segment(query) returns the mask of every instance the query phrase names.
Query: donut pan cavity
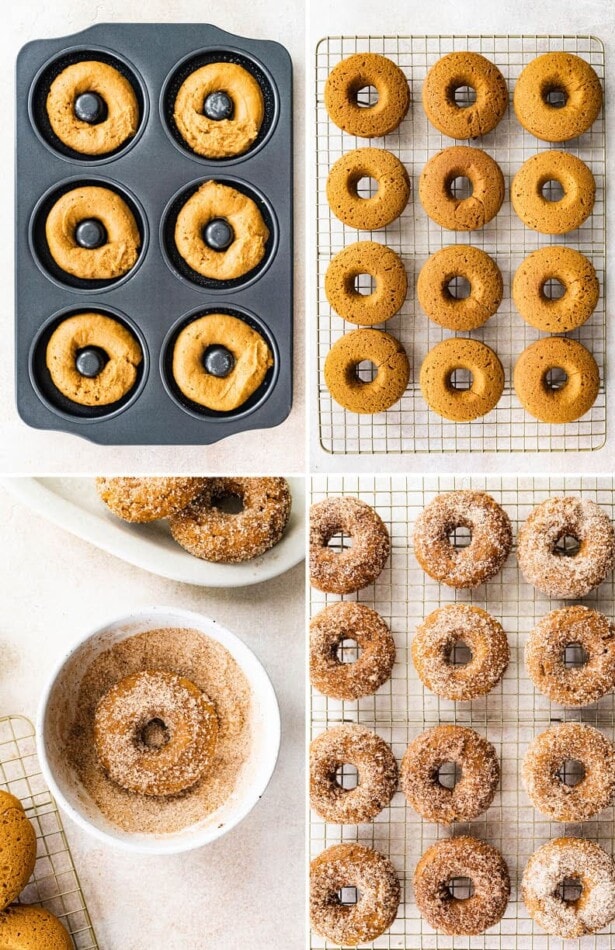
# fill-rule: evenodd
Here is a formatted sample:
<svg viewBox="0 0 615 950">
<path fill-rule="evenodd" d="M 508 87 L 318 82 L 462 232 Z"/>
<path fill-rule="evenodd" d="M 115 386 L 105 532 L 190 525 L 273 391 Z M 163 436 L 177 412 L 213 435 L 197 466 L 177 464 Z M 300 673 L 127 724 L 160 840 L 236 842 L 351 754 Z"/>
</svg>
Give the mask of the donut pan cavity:
<svg viewBox="0 0 615 950">
<path fill-rule="evenodd" d="M 16 397 L 20 416 L 33 427 L 71 432 L 102 444 L 208 444 L 243 430 L 276 426 L 287 417 L 292 402 L 292 65 L 287 51 L 275 42 L 244 39 L 207 24 L 102 24 L 72 36 L 30 42 L 20 52 L 17 64 L 16 252 Z M 229 313 L 247 321 L 268 340 L 275 362 L 259 390 L 233 413 L 214 413 L 184 400 L 170 379 L 168 346 L 180 326 L 203 313 Z M 139 225 L 142 241 L 138 262 L 128 274 L 116 280 L 86 281 L 73 278 L 56 267 L 45 241 L 45 214 L 61 194 L 78 185 L 96 185 L 113 189 L 129 203 Z M 63 316 L 92 311 L 114 316 L 134 331 L 145 355 L 135 388 L 119 403 L 93 409 L 73 404 L 55 389 L 46 368 L 44 352 L 49 333 Z M 200 277 L 179 256 L 170 237 L 179 206 L 206 180 L 220 181 L 249 195 L 258 205 L 270 232 L 264 262 L 241 279 L 216 282 Z M 191 71 L 210 62 L 234 62 L 249 70 L 262 88 L 266 114 L 258 138 L 246 154 L 228 159 L 203 159 L 182 143 L 172 119 L 172 106 L 178 87 Z M 108 156 L 82 156 L 59 143 L 46 118 L 45 101 L 51 81 L 70 64 L 92 58 L 114 65 L 132 84 L 139 104 L 140 124 L 135 137 Z"/>
</svg>

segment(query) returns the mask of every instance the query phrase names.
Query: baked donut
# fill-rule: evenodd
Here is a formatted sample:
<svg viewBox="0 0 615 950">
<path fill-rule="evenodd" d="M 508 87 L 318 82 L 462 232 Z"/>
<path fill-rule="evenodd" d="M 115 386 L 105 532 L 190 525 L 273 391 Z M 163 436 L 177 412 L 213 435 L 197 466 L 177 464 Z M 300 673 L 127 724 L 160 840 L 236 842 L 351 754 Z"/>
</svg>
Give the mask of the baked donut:
<svg viewBox="0 0 615 950">
<path fill-rule="evenodd" d="M 407 276 L 402 260 L 391 248 L 375 242 L 361 241 L 347 246 L 333 257 L 327 269 L 325 277 L 325 292 L 329 303 L 333 310 L 346 320 L 361 326 L 371 326 L 385 321 L 399 311 L 404 302 L 407 291 Z M 370 275 L 374 284 L 373 290 L 366 295 L 355 288 L 355 279 L 362 275 Z"/>
<path fill-rule="evenodd" d="M 197 154 L 206 158 L 215 159 L 241 155 L 247 152 L 258 136 L 265 115 L 264 100 L 260 85 L 251 73 L 240 65 L 230 62 L 213 62 L 194 70 L 184 81 L 178 90 L 173 109 L 173 118 L 178 131 L 188 146 Z"/>
<path fill-rule="evenodd" d="M 332 69 L 325 84 L 324 101 L 330 119 L 340 128 L 351 135 L 367 138 L 384 136 L 397 128 L 407 113 L 410 101 L 409 87 L 403 71 L 390 59 L 375 53 L 356 53 L 342 60 Z M 368 86 L 374 87 L 377 93 L 377 100 L 373 105 L 365 106 L 358 104 L 358 92 Z"/>
<path fill-rule="evenodd" d="M 312 505 L 310 509 L 310 544 L 309 559 L 310 581 L 313 587 L 328 593 L 345 594 L 365 588 L 376 580 L 383 570 L 390 552 L 390 539 L 388 530 L 375 510 L 359 498 L 347 496 L 343 497 L 328 497 Z M 352 546 L 338 552 L 328 546 L 332 538 L 341 532 L 352 540 Z"/>
<path fill-rule="evenodd" d="M 399 159 L 387 150 L 374 148 L 361 148 L 345 154 L 335 162 L 330 170 L 327 181 L 327 197 L 331 210 L 342 223 L 360 230 L 376 230 L 384 227 L 400 216 L 407 204 L 410 192 L 410 185 L 407 171 Z M 356 188 L 363 178 L 373 178 L 378 186 L 376 193 L 369 197 L 361 197 Z"/>
<path fill-rule="evenodd" d="M 455 701 L 468 701 L 487 694 L 497 685 L 506 670 L 510 656 L 508 642 L 503 628 L 490 614 L 478 607 L 462 603 L 453 603 L 434 610 L 418 627 L 412 642 L 412 657 L 415 668 L 423 685 L 440 697 Z M 470 651 L 470 659 L 465 664 L 456 664 L 450 661 L 456 644 L 464 644 Z"/>
<path fill-rule="evenodd" d="M 125 677 L 108 690 L 97 703 L 94 722 L 94 741 L 100 763 L 110 778 L 124 789 L 140 795 L 162 797 L 176 795 L 194 786 L 211 766 L 218 738 L 218 719 L 214 704 L 190 680 L 170 672 L 155 670 L 144 670 Z"/>
<path fill-rule="evenodd" d="M 551 727 L 534 738 L 524 757 L 522 771 L 523 784 L 535 808 L 551 820 L 562 822 L 580 822 L 587 821 L 612 804 L 615 794 L 615 748 L 598 729 L 586 724 L 577 722 L 566 722 Z M 583 776 L 574 784 L 570 784 L 560 777 L 567 762 L 581 763 Z"/>
<path fill-rule="evenodd" d="M 468 422 L 488 414 L 497 404 L 504 389 L 504 370 L 496 353 L 485 344 L 477 340 L 456 337 L 443 340 L 430 350 L 422 363 L 419 376 L 422 395 L 429 407 L 440 416 L 455 422 Z M 453 381 L 458 370 L 465 370 L 471 375 L 468 388 L 457 387 Z"/>
<path fill-rule="evenodd" d="M 539 339 L 525 349 L 516 362 L 513 373 L 513 384 L 518 398 L 525 409 L 539 421 L 554 424 L 563 424 L 578 420 L 590 410 L 598 395 L 600 387 L 599 369 L 593 355 L 579 342 L 566 337 L 553 336 Z M 564 371 L 565 378 L 555 386 L 549 384 L 549 374 L 554 370 Z"/>
<path fill-rule="evenodd" d="M 359 414 L 376 414 L 387 410 L 401 399 L 408 385 L 410 370 L 408 359 L 402 344 L 394 337 L 384 331 L 369 328 L 357 330 L 343 336 L 334 343 L 325 360 L 324 371 L 325 382 L 334 400 L 346 410 Z M 375 368 L 375 374 L 372 380 L 362 380 L 357 373 L 357 369 L 362 362 L 372 363 Z"/>
<path fill-rule="evenodd" d="M 198 405 L 215 412 L 231 412 L 241 407 L 264 383 L 268 373 L 274 364 L 273 354 L 265 338 L 244 320 L 229 314 L 208 313 L 192 320 L 181 329 L 174 342 L 172 356 L 172 372 L 174 381 L 183 395 Z M 214 361 L 210 366 L 209 355 L 218 351 L 225 357 L 220 365 Z"/>
<path fill-rule="evenodd" d="M 454 331 L 469 331 L 481 326 L 499 309 L 503 294 L 503 280 L 499 268 L 493 259 L 481 249 L 468 245 L 453 245 L 437 251 L 428 259 L 419 272 L 416 288 L 420 305 L 429 318 L 441 326 Z M 469 293 L 466 297 L 455 296 L 448 287 L 456 278 L 463 278 L 469 283 Z"/>
<path fill-rule="evenodd" d="M 423 732 L 410 743 L 403 757 L 400 771 L 401 789 L 412 808 L 426 820 L 446 824 L 474 819 L 488 809 L 492 802 L 500 779 L 500 769 L 494 746 L 472 729 L 456 725 L 439 725 Z M 444 785 L 439 780 L 439 769 L 445 764 L 455 764 L 461 771 L 461 776 L 452 789 Z"/>
<path fill-rule="evenodd" d="M 119 149 L 125 142 L 136 134 L 139 123 L 139 105 L 131 83 L 118 69 L 101 61 L 84 60 L 72 64 L 63 69 L 50 85 L 46 101 L 46 112 L 53 132 L 64 145 L 79 153 L 89 155 L 106 155 Z"/>
<path fill-rule="evenodd" d="M 312 686 L 328 697 L 341 700 L 355 700 L 374 693 L 390 678 L 395 658 L 395 643 L 387 624 L 377 612 L 362 603 L 344 601 L 330 604 L 312 619 L 310 625 L 310 679 Z M 346 640 L 355 641 L 361 653 L 354 662 L 342 662 L 338 655 L 339 646 Z"/>
<path fill-rule="evenodd" d="M 502 569 L 512 545 L 512 531 L 509 517 L 489 494 L 472 490 L 457 490 L 440 494 L 433 498 L 416 519 L 413 540 L 414 554 L 423 570 L 434 579 L 452 587 L 466 589 L 476 588 L 493 577 Z M 466 547 L 456 548 L 449 538 L 458 528 L 467 528 L 471 533 L 471 541 Z"/>
<path fill-rule="evenodd" d="M 131 331 L 116 319 L 97 312 L 85 312 L 72 315 L 62 320 L 52 332 L 46 347 L 46 365 L 54 385 L 70 401 L 87 406 L 104 406 L 116 403 L 132 391 L 136 385 L 143 356 L 140 344 Z M 100 368 L 94 377 L 80 372 L 80 355 L 85 353 L 93 352 Z"/>
<path fill-rule="evenodd" d="M 524 871 L 521 886 L 521 893 L 529 914 L 543 930 L 554 936 L 565 938 L 577 938 L 596 932 L 609 924 L 615 917 L 615 864 L 610 856 L 596 843 L 588 839 L 569 837 L 561 837 L 547 842 L 532 854 Z M 581 886 L 581 892 L 579 898 L 568 900 L 561 892 L 568 881 L 578 881 Z"/>
<path fill-rule="evenodd" d="M 141 244 L 141 237 L 138 225 L 131 208 L 119 194 L 110 188 L 97 186 L 82 186 L 67 191 L 56 200 L 48 213 L 45 224 L 46 241 L 50 255 L 61 270 L 81 280 L 109 280 L 118 278 L 132 269 L 137 261 Z M 95 223 L 98 239 L 94 246 L 86 246 L 88 242 L 79 243 L 79 225 Z"/>
<path fill-rule="evenodd" d="M 206 479 L 206 487 L 190 504 L 170 517 L 169 525 L 173 538 L 194 556 L 213 562 L 238 563 L 260 556 L 280 542 L 289 519 L 292 500 L 287 480 L 279 477 L 219 477 Z M 228 496 L 240 499 L 242 510 L 235 514 L 224 511 L 219 503 Z"/>
<path fill-rule="evenodd" d="M 473 231 L 481 228 L 495 217 L 501 208 L 505 192 L 504 178 L 498 164 L 482 150 L 465 146 L 452 146 L 441 151 L 429 159 L 422 171 L 419 181 L 419 196 L 422 207 L 428 216 L 443 228 L 456 231 Z M 456 178 L 468 178 L 472 189 L 470 196 L 466 198 L 456 197 L 451 189 Z"/>
<path fill-rule="evenodd" d="M 599 78 L 590 64 L 579 56 L 568 52 L 556 51 L 540 55 L 524 67 L 515 85 L 513 101 L 515 113 L 520 124 L 539 139 L 549 142 L 563 142 L 575 138 L 588 130 L 597 117 L 602 105 L 602 90 Z M 558 92 L 565 100 L 557 104 L 552 104 L 548 96 Z"/>
<path fill-rule="evenodd" d="M 389 745 L 373 731 L 354 724 L 342 724 L 321 734 L 310 744 L 310 801 L 312 809 L 326 821 L 342 824 L 356 824 L 370 821 L 388 805 L 397 787 L 398 770 L 395 758 Z M 336 771 L 345 765 L 353 765 L 358 772 L 356 788 L 347 789 L 336 779 Z"/>
<path fill-rule="evenodd" d="M 513 178 L 511 189 L 511 200 L 514 210 L 525 226 L 544 234 L 566 234 L 580 227 L 593 211 L 596 187 L 594 177 L 588 166 L 580 159 L 572 154 L 554 150 L 547 150 L 536 154 L 527 159 Z M 551 200 L 543 194 L 543 187 L 552 181 L 557 182 L 563 191 L 562 197 Z"/>
<path fill-rule="evenodd" d="M 426 850 L 417 865 L 413 880 L 415 899 L 420 912 L 432 928 L 448 935 L 470 936 L 480 934 L 497 924 L 505 912 L 510 895 L 510 880 L 507 866 L 501 853 L 494 847 L 471 836 L 457 836 L 438 841 Z M 473 886 L 473 894 L 465 899 L 456 898 L 449 888 L 449 882 L 456 878 L 469 878 Z"/>
<path fill-rule="evenodd" d="M 388 929 L 396 918 L 401 892 L 399 881 L 394 868 L 387 858 L 371 848 L 353 843 L 346 843 L 329 847 L 312 861 L 310 867 L 310 916 L 312 928 L 320 935 L 339 945 L 352 947 L 374 940 Z M 338 895 L 341 889 L 356 887 L 358 900 L 355 904 L 342 904 Z"/>
<path fill-rule="evenodd" d="M 508 104 L 508 93 L 505 79 L 498 67 L 479 53 L 467 51 L 451 52 L 442 57 L 429 69 L 423 85 L 422 99 L 427 119 L 442 133 L 455 139 L 470 139 L 486 134 L 493 130 L 505 114 Z M 477 99 L 471 104 L 462 107 L 455 101 L 455 92 L 464 85 L 474 90 Z"/>
<path fill-rule="evenodd" d="M 256 202 L 246 194 L 227 185 L 209 180 L 201 185 L 184 204 L 177 215 L 174 232 L 174 241 L 180 255 L 192 270 L 204 277 L 219 281 L 238 279 L 252 271 L 259 265 L 265 256 L 270 233 Z M 222 221 L 229 230 L 230 243 L 220 247 L 208 236 L 207 225 Z"/>
<path fill-rule="evenodd" d="M 206 487 L 207 479 L 192 477 L 97 477 L 96 482 L 96 489 L 100 498 L 115 515 L 125 521 L 136 523 L 145 523 L 168 517 L 188 505 Z"/>
<path fill-rule="evenodd" d="M 0 910 L 4 910 L 10 903 L 16 899 L 27 884 L 34 870 L 37 851 L 37 840 L 34 827 L 27 817 L 20 800 L 8 792 L 0 789 L 0 849 L 3 865 L 0 880 Z M 2 932 L 0 924 L 0 937 Z"/>
<path fill-rule="evenodd" d="M 611 572 L 615 564 L 615 532 L 608 516 L 594 501 L 580 497 L 550 497 L 534 508 L 518 532 L 517 556 L 520 568 L 525 580 L 549 597 L 567 599 L 584 597 L 600 585 Z M 566 555 L 558 552 L 557 544 L 570 536 L 579 544 L 577 552 Z"/>
<path fill-rule="evenodd" d="M 15 904 L 0 913 L 0 945 L 3 950 L 73 950 L 74 946 L 73 941 L 60 920 L 49 911 L 42 907 L 30 904 Z"/>
<path fill-rule="evenodd" d="M 573 605 L 554 610 L 539 620 L 527 639 L 525 649 L 525 662 L 527 671 L 535 687 L 552 701 L 563 705 L 579 707 L 594 703 L 615 687 L 615 624 L 602 613 L 582 605 Z M 567 666 L 565 662 L 566 648 L 573 645 L 578 646 L 583 652 L 585 662 L 580 666 Z"/>
<path fill-rule="evenodd" d="M 596 272 L 590 260 L 578 251 L 566 246 L 550 245 L 537 250 L 526 257 L 515 273 L 512 285 L 512 297 L 517 310 L 528 324 L 548 333 L 566 333 L 584 324 L 592 314 L 598 302 L 600 289 Z M 545 295 L 545 287 L 550 280 L 558 281 L 563 290 L 562 296 L 556 298 Z"/>
</svg>

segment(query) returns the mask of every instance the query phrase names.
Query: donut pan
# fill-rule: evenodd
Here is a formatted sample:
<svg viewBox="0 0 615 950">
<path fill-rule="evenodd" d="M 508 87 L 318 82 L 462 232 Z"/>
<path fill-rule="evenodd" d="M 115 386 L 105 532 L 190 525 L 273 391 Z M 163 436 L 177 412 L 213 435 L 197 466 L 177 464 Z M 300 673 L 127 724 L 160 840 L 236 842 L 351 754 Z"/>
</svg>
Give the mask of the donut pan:
<svg viewBox="0 0 615 950">
<path fill-rule="evenodd" d="M 335 701 L 311 689 L 311 737 L 342 722 L 355 722 L 375 731 L 391 745 L 398 765 L 409 743 L 425 729 L 443 723 L 470 726 L 494 745 L 501 765 L 501 780 L 490 808 L 475 820 L 446 827 L 422 820 L 399 791 L 373 822 L 356 825 L 326 823 L 311 811 L 310 826 L 310 858 L 340 842 L 357 842 L 377 849 L 391 859 L 402 885 L 402 899 L 396 920 L 388 932 L 365 946 L 379 950 L 415 947 L 450 950 L 560 950 L 566 945 L 585 950 L 610 950 L 615 940 L 615 925 L 581 941 L 552 938 L 530 919 L 518 889 L 529 856 L 549 839 L 569 834 L 595 840 L 610 854 L 615 855 L 615 807 L 609 807 L 594 819 L 580 824 L 551 822 L 534 809 L 521 783 L 521 764 L 530 741 L 553 723 L 578 720 L 599 728 L 611 741 L 615 741 L 615 693 L 608 694 L 597 703 L 580 709 L 561 707 L 536 691 L 524 668 L 523 655 L 526 639 L 538 620 L 554 609 L 578 602 L 615 617 L 615 575 L 609 575 L 603 584 L 580 602 L 550 599 L 525 582 L 517 566 L 516 547 L 517 531 L 535 505 L 552 496 L 574 495 L 597 502 L 615 523 L 615 479 L 611 476 L 538 478 L 437 476 L 417 477 L 358 476 L 317 476 L 312 479 L 312 502 L 340 494 L 359 497 L 376 509 L 391 533 L 391 555 L 375 584 L 342 599 L 361 602 L 378 611 L 389 625 L 396 643 L 396 658 L 391 678 L 373 695 L 354 701 Z M 486 933 L 469 938 L 435 933 L 421 916 L 414 899 L 412 879 L 418 859 L 431 844 L 445 837 L 468 834 L 491 843 L 503 853 L 511 876 L 512 895 L 503 919 Z M 513 526 L 513 548 L 500 574 L 474 590 L 454 590 L 429 578 L 419 566 L 412 548 L 414 525 L 420 512 L 438 493 L 458 489 L 486 490 L 507 511 Z M 466 703 L 441 699 L 424 687 L 416 673 L 409 650 L 418 624 L 434 609 L 454 601 L 476 605 L 487 611 L 503 625 L 510 647 L 510 663 L 500 683 L 485 697 Z M 311 589 L 311 616 L 340 598 Z M 337 950 L 338 945 L 311 933 L 312 950 Z M 356 784 L 346 768 L 342 779 L 347 788 Z M 457 897 L 468 896 L 457 881 Z M 349 650 L 346 660 L 357 655 Z M 351 891 L 344 898 L 354 900 Z"/>
<path fill-rule="evenodd" d="M 74 35 L 31 42 L 21 49 L 17 63 L 16 250 L 16 395 L 19 414 L 31 426 L 74 433 L 101 444 L 208 444 L 244 430 L 278 426 L 289 414 L 292 398 L 292 63 L 286 50 L 278 43 L 240 38 L 207 24 L 101 24 Z M 243 319 L 267 339 L 275 361 L 260 389 L 234 412 L 211 412 L 185 399 L 174 384 L 170 370 L 171 348 L 179 329 L 193 317 L 210 312 L 227 313 Z M 142 246 L 137 265 L 119 281 L 73 280 L 54 266 L 45 243 L 45 214 L 54 198 L 78 184 L 97 184 L 117 190 L 131 205 L 141 228 Z M 136 386 L 123 400 L 108 407 L 88 408 L 71 403 L 55 389 L 45 365 L 45 344 L 60 319 L 74 312 L 102 312 L 123 321 L 137 335 L 145 355 Z M 271 234 L 263 262 L 243 279 L 216 282 L 199 277 L 179 259 L 172 240 L 174 218 L 181 204 L 204 180 L 218 180 L 250 195 L 259 207 Z M 45 103 L 50 82 L 67 65 L 91 57 L 114 65 L 130 80 L 139 101 L 141 120 L 136 136 L 109 157 L 87 157 L 70 151 L 56 139 L 47 121 Z M 184 145 L 173 123 L 173 102 L 179 85 L 194 69 L 217 60 L 238 63 L 250 71 L 262 88 L 266 115 L 258 137 L 247 154 L 232 159 L 204 160 Z"/>
</svg>

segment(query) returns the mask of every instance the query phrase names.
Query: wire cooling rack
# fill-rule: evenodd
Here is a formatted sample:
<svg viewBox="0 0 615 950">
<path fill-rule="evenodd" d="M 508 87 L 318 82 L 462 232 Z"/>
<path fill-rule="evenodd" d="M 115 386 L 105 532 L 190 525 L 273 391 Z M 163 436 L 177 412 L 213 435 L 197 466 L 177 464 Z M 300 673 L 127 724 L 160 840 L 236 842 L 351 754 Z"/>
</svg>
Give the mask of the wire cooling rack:
<svg viewBox="0 0 615 950">
<path fill-rule="evenodd" d="M 438 132 L 426 119 L 421 100 L 422 85 L 429 68 L 442 56 L 454 50 L 476 50 L 496 63 L 506 78 L 510 96 L 522 67 L 542 52 L 561 50 L 573 52 L 590 62 L 604 84 L 604 49 L 600 40 L 590 36 L 489 36 L 327 37 L 318 44 L 316 56 L 317 234 L 317 341 L 320 442 L 332 454 L 374 454 L 420 452 L 584 451 L 602 447 L 606 434 L 606 395 L 605 391 L 606 331 L 605 275 L 606 231 L 605 199 L 606 139 L 603 113 L 581 138 L 556 146 L 580 157 L 593 171 L 598 189 L 593 213 L 579 229 L 564 236 L 541 235 L 524 226 L 513 210 L 508 197 L 512 177 L 528 157 L 550 146 L 521 129 L 511 106 L 494 131 L 470 142 L 456 142 Z M 602 383 L 595 405 L 581 420 L 560 427 L 538 422 L 523 409 L 512 388 L 512 367 L 523 350 L 542 335 L 523 321 L 511 301 L 510 286 L 515 271 L 527 254 L 547 244 L 564 244 L 577 248 L 592 260 L 600 281 L 602 296 L 594 313 L 585 325 L 568 335 L 587 346 L 599 365 Z M 497 407 L 485 417 L 469 423 L 452 423 L 429 410 L 420 393 L 419 369 L 430 348 L 452 334 L 427 319 L 416 301 L 415 283 L 419 270 L 432 252 L 453 243 L 476 245 L 492 255 L 503 273 L 505 295 L 499 311 L 483 327 L 466 335 L 483 341 L 496 351 L 505 369 L 506 385 Z M 389 245 L 401 256 L 408 274 L 409 287 L 405 305 L 383 327 L 403 343 L 411 364 L 410 384 L 401 400 L 387 411 L 370 417 L 349 413 L 332 400 L 324 382 L 323 363 L 334 341 L 357 328 L 331 311 L 324 292 L 324 277 L 331 257 L 345 246 L 359 240 L 372 240 Z M 469 144 L 486 150 L 501 166 L 506 182 L 506 199 L 498 215 L 481 230 L 466 233 L 446 231 L 431 221 L 423 211 L 417 196 L 418 176 L 429 157 L 453 144 Z M 397 130 L 382 139 L 365 140 L 345 134 L 329 120 L 324 104 L 324 86 L 331 69 L 342 59 L 354 53 L 369 51 L 386 55 L 401 67 L 411 87 L 410 112 Z M 389 226 L 373 233 L 345 227 L 330 211 L 325 191 L 329 169 L 343 153 L 368 145 L 390 149 L 405 165 L 411 177 L 411 197 L 404 214 Z"/>
<path fill-rule="evenodd" d="M 610 808 L 591 821 L 580 824 L 548 822 L 534 809 L 521 784 L 521 762 L 531 739 L 554 722 L 577 720 L 598 726 L 611 741 L 615 739 L 615 698 L 612 694 L 581 710 L 563 709 L 538 693 L 524 671 L 523 650 L 528 634 L 543 615 L 570 602 L 549 599 L 527 584 L 519 573 L 514 549 L 499 576 L 473 591 L 456 591 L 429 578 L 418 565 L 412 550 L 412 529 L 419 512 L 437 493 L 466 487 L 487 491 L 506 509 L 512 521 L 514 534 L 536 504 L 552 495 L 573 494 L 597 501 L 615 521 L 615 478 L 553 478 L 459 477 L 315 476 L 312 480 L 312 501 L 331 495 L 356 495 L 375 508 L 391 531 L 392 553 L 376 584 L 344 599 L 361 601 L 377 610 L 390 626 L 398 649 L 391 679 L 373 696 L 350 702 L 327 699 L 314 689 L 311 693 L 312 737 L 343 721 L 359 723 L 373 729 L 390 744 L 399 763 L 409 742 L 427 727 L 442 723 L 458 723 L 474 728 L 495 745 L 503 774 L 492 806 L 478 819 L 446 828 L 424 821 L 413 811 L 400 791 L 372 824 L 342 826 L 326 823 L 312 812 L 310 822 L 310 857 L 341 841 L 357 841 L 375 848 L 391 858 L 402 884 L 402 901 L 397 919 L 388 932 L 369 945 L 378 950 L 417 947 L 444 950 L 556 950 L 572 947 L 582 950 L 606 950 L 615 944 L 615 928 L 577 941 L 548 937 L 529 917 L 519 894 L 519 884 L 526 862 L 535 849 L 550 839 L 567 833 L 592 838 L 613 854 L 615 834 L 615 808 Z M 431 843 L 450 834 L 472 834 L 499 847 L 509 866 L 512 883 L 511 900 L 502 921 L 485 935 L 469 938 L 438 935 L 422 919 L 413 898 L 411 880 L 417 861 Z M 423 687 L 413 667 L 409 646 L 416 627 L 433 609 L 453 601 L 472 603 L 487 610 L 503 624 L 511 648 L 511 661 L 501 683 L 486 697 L 462 704 L 440 699 Z M 611 616 L 615 616 L 615 581 L 612 576 L 582 602 Z M 311 615 L 339 598 L 311 590 Z M 338 946 L 312 933 L 311 948 L 333 948 Z"/>
<path fill-rule="evenodd" d="M 0 788 L 11 793 L 20 799 L 37 835 L 37 860 L 31 880 L 20 896 L 20 902 L 26 904 L 41 904 L 60 919 L 70 934 L 76 950 L 98 950 L 98 944 L 69 848 L 58 809 L 43 779 L 36 752 L 34 728 L 29 720 L 20 716 L 0 717 Z"/>
</svg>

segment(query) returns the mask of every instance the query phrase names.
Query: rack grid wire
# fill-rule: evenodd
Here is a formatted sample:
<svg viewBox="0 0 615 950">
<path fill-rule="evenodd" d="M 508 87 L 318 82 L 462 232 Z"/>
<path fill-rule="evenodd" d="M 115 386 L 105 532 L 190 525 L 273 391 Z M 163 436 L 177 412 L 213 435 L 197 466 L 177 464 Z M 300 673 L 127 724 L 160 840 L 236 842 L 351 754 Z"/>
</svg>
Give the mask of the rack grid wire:
<svg viewBox="0 0 615 950">
<path fill-rule="evenodd" d="M 521 783 L 520 766 L 530 740 L 553 723 L 573 720 L 593 724 L 615 740 L 615 696 L 611 694 L 583 709 L 565 709 L 538 693 L 524 670 L 523 653 L 525 641 L 538 620 L 551 610 L 574 602 L 549 599 L 525 582 L 518 569 L 515 546 L 500 574 L 474 591 L 454 590 L 431 580 L 418 565 L 412 550 L 412 528 L 419 513 L 438 492 L 467 488 L 488 491 L 511 517 L 514 534 L 536 504 L 553 495 L 574 494 L 596 501 L 615 520 L 615 480 L 611 477 L 520 478 L 487 476 L 447 477 L 361 476 L 312 476 L 312 502 L 336 495 L 356 495 L 375 508 L 391 532 L 391 557 L 374 585 L 341 599 L 312 589 L 311 610 L 313 616 L 336 599 L 357 600 L 377 610 L 389 624 L 398 648 L 392 676 L 375 695 L 356 701 L 335 701 L 311 689 L 311 737 L 342 722 L 356 722 L 374 730 L 391 745 L 398 763 L 411 740 L 426 728 L 442 723 L 457 723 L 472 727 L 494 744 L 501 764 L 501 781 L 491 808 L 476 820 L 445 827 L 423 821 L 411 808 L 400 791 L 372 823 L 345 826 L 326 823 L 312 812 L 310 818 L 310 853 L 312 858 L 334 843 L 359 841 L 380 851 L 391 858 L 402 884 L 402 900 L 397 918 L 390 930 L 368 946 L 377 950 L 409 948 L 444 950 L 604 950 L 615 945 L 615 926 L 594 936 L 565 941 L 546 935 L 530 918 L 519 895 L 519 882 L 529 855 L 549 839 L 567 834 L 592 838 L 613 854 L 615 835 L 615 808 L 609 808 L 592 821 L 580 824 L 550 822 L 534 809 Z M 511 870 L 512 896 L 502 921 L 482 936 L 453 938 L 434 932 L 421 917 L 412 895 L 412 873 L 421 855 L 435 840 L 454 834 L 471 834 L 500 848 Z M 502 681 L 485 697 L 461 704 L 438 698 L 423 686 L 412 665 L 410 645 L 416 626 L 433 610 L 454 600 L 481 606 L 501 622 L 510 643 L 511 660 Z M 615 580 L 612 576 L 582 601 L 611 617 L 615 616 Z M 310 948 L 333 950 L 337 945 L 311 933 Z"/>
<path fill-rule="evenodd" d="M 71 935 L 75 950 L 98 950 L 98 944 L 64 830 L 60 814 L 42 775 L 36 751 L 34 726 L 26 717 L 12 715 L 0 718 L 0 787 L 19 798 L 35 829 L 37 837 L 37 858 L 32 878 L 20 896 L 19 903 L 40 904 L 57 916 Z"/>
<path fill-rule="evenodd" d="M 428 122 L 421 103 L 421 90 L 427 71 L 441 56 L 455 50 L 473 50 L 494 61 L 505 76 L 510 96 L 522 68 L 540 53 L 558 50 L 573 52 L 591 63 L 604 85 L 604 49 L 600 40 L 591 36 L 565 36 L 436 35 L 432 36 L 359 36 L 327 37 L 318 44 L 316 58 L 317 292 L 317 347 L 320 446 L 329 453 L 347 455 L 401 453 L 589 451 L 603 446 L 606 436 L 606 316 L 605 283 L 606 226 L 605 197 L 606 139 L 603 112 L 583 137 L 555 146 L 580 157 L 591 169 L 597 182 L 594 212 L 581 227 L 565 236 L 542 235 L 524 226 L 509 204 L 510 180 L 528 157 L 551 146 L 527 133 L 517 121 L 511 104 L 495 131 L 469 142 L 459 142 L 442 135 Z M 585 325 L 567 335 L 582 342 L 593 354 L 600 368 L 601 388 L 593 408 L 579 421 L 558 426 L 538 422 L 523 409 L 512 388 L 512 369 L 520 353 L 542 334 L 525 323 L 513 306 L 509 289 L 515 271 L 527 254 L 547 244 L 565 244 L 578 249 L 592 260 L 600 281 L 601 295 L 597 308 Z M 499 404 L 487 416 L 469 423 L 453 423 L 430 411 L 422 397 L 418 380 L 420 365 L 430 349 L 451 334 L 428 319 L 416 302 L 415 285 L 419 269 L 433 252 L 452 243 L 476 245 L 494 257 L 504 276 L 504 298 L 498 312 L 481 328 L 464 335 L 483 341 L 496 351 L 504 367 L 506 382 Z M 332 399 L 324 382 L 324 361 L 335 340 L 357 328 L 331 311 L 324 290 L 325 271 L 333 255 L 358 239 L 386 243 L 402 257 L 408 276 L 408 294 L 402 309 L 383 326 L 403 343 L 411 364 L 410 384 L 401 400 L 385 412 L 371 416 L 348 413 Z M 429 156 L 456 143 L 485 149 L 501 166 L 506 181 L 506 197 L 500 213 L 480 231 L 453 232 L 442 229 L 424 214 L 417 195 L 418 177 Z M 409 82 L 412 106 L 399 128 L 384 138 L 367 140 L 348 135 L 330 121 L 324 103 L 324 87 L 330 71 L 342 59 L 355 52 L 382 53 L 398 64 Z M 331 212 L 326 197 L 327 172 L 336 160 L 350 150 L 368 145 L 385 148 L 397 155 L 408 170 L 411 180 L 410 200 L 402 216 L 387 227 L 373 232 L 356 230 L 343 225 Z"/>
</svg>

